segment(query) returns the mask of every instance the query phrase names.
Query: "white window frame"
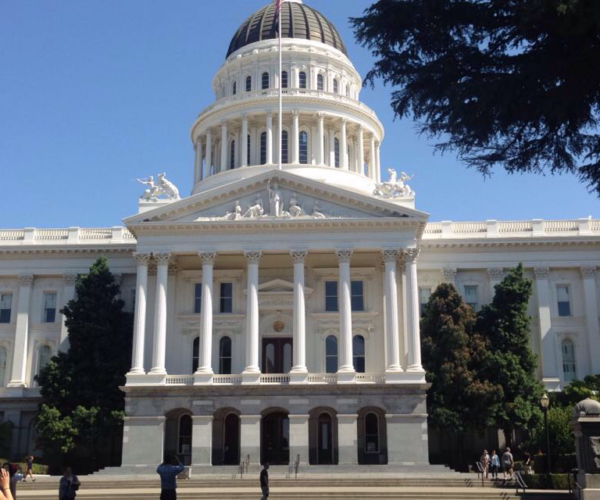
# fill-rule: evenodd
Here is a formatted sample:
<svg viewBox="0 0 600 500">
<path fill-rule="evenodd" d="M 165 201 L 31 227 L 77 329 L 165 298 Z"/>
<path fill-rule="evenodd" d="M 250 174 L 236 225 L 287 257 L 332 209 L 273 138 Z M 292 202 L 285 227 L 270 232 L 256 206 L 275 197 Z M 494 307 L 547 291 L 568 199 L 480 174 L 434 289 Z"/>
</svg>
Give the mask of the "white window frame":
<svg viewBox="0 0 600 500">
<path fill-rule="evenodd" d="M 574 289 L 573 284 L 569 282 L 565 282 L 561 281 L 555 283 L 555 297 L 556 317 L 563 318 L 570 318 L 574 317 L 574 311 L 573 293 Z M 560 316 L 559 303 L 559 288 L 566 288 L 567 290 L 569 301 L 568 300 L 569 308 L 569 314 L 564 316 Z"/>
<path fill-rule="evenodd" d="M 480 284 L 472 282 L 467 282 L 462 284 L 463 299 L 467 305 L 471 305 L 472 303 L 467 302 L 467 292 L 466 294 L 467 287 L 475 288 L 476 292 L 477 302 L 475 303 L 477 307 L 472 307 L 473 311 L 477 312 L 481 308 L 480 288 Z"/>
<path fill-rule="evenodd" d="M 58 291 L 54 290 L 44 290 L 42 293 L 42 302 L 41 323 L 46 324 L 56 324 L 58 320 L 59 312 L 59 306 L 58 308 L 59 300 L 59 296 Z M 55 306 L 54 321 L 46 321 L 46 297 L 49 295 L 55 295 Z"/>
<path fill-rule="evenodd" d="M 6 387 L 9 381 L 10 374 L 9 370 L 10 366 L 11 353 L 9 344 L 4 343 L 0 343 L 0 350 L 4 350 L 5 354 L 6 354 L 4 362 L 4 372 L 3 377 L 0 381 L 0 388 Z"/>
<path fill-rule="evenodd" d="M 565 375 L 566 375 L 564 369 L 565 361 L 564 357 L 563 346 L 566 342 L 570 342 L 573 348 L 573 364 L 575 369 L 574 372 L 574 378 L 573 380 L 577 380 L 579 378 L 578 373 L 579 372 L 578 367 L 577 345 L 575 339 L 568 335 L 564 335 L 560 340 L 560 347 L 561 369 L 561 378 L 565 384 L 569 384 L 572 380 L 566 380 Z"/>
<path fill-rule="evenodd" d="M 9 321 L 6 323 L 0 323 L 0 325 L 9 325 L 14 323 L 14 316 L 13 312 L 14 300 L 14 294 L 12 290 L 8 291 L 0 291 L 0 298 L 3 296 L 10 296 L 10 306 L 8 310 L 10 311 L 9 314 Z"/>
<path fill-rule="evenodd" d="M 37 341 L 34 349 L 35 357 L 34 363 L 33 365 L 34 369 L 33 373 L 31 377 L 32 382 L 31 387 L 39 387 L 38 383 L 35 380 L 35 376 L 39 375 L 40 371 L 41 355 L 41 349 L 47 347 L 50 349 L 50 356 L 49 361 L 55 354 L 54 346 L 49 341 L 41 340 Z"/>
</svg>

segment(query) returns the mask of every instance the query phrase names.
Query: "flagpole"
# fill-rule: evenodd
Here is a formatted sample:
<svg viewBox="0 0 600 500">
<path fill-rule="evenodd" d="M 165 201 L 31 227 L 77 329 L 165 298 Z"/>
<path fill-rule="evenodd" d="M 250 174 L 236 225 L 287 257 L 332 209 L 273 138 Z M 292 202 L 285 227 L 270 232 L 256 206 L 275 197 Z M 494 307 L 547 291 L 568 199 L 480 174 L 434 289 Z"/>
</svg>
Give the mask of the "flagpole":
<svg viewBox="0 0 600 500">
<path fill-rule="evenodd" d="M 282 124 L 283 102 L 282 79 L 282 20 L 281 11 L 282 7 L 280 4 L 278 15 L 279 46 L 279 123 L 278 128 L 279 142 L 279 156 L 278 154 L 279 161 L 278 168 L 282 171 Z"/>
</svg>

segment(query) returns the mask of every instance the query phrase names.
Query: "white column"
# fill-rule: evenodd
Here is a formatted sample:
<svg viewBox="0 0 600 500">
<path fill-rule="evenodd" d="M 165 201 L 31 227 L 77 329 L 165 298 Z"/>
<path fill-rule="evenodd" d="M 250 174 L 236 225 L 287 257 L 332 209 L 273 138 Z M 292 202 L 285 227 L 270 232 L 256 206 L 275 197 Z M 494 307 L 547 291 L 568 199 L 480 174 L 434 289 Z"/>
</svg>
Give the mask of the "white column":
<svg viewBox="0 0 600 500">
<path fill-rule="evenodd" d="M 342 117 L 340 125 L 340 162 L 342 170 L 348 170 L 348 163 L 347 140 L 347 120 Z"/>
<path fill-rule="evenodd" d="M 581 267 L 581 272 L 583 280 L 584 295 L 587 331 L 591 361 L 592 374 L 596 374 L 600 373 L 600 331 L 598 305 L 596 279 L 596 267 L 585 266 L 587 267 Z"/>
<path fill-rule="evenodd" d="M 75 289 L 78 277 L 78 274 L 67 274 L 63 276 L 63 307 L 67 306 L 69 302 L 75 298 Z M 61 314 L 61 326 L 59 350 L 63 352 L 67 351 L 69 347 L 68 338 L 68 330 L 66 324 L 66 319 L 65 315 Z"/>
<path fill-rule="evenodd" d="M 127 376 L 145 374 L 144 363 L 145 338 L 146 324 L 148 264 L 151 258 L 151 254 L 135 253 L 133 255 L 137 263 L 137 270 L 136 293 L 134 317 L 134 330 L 132 356 L 132 366 Z"/>
<path fill-rule="evenodd" d="M 292 164 L 299 164 L 300 160 L 299 159 L 299 110 L 293 110 L 292 113 L 293 118 L 292 137 Z"/>
<path fill-rule="evenodd" d="M 248 166 L 248 118 L 245 114 L 242 121 L 241 141 L 241 145 L 240 158 L 241 162 L 240 164 L 242 168 Z"/>
<path fill-rule="evenodd" d="M 220 172 L 223 172 L 227 170 L 227 157 L 228 135 L 228 127 L 226 121 L 221 124 L 221 145 Z"/>
<path fill-rule="evenodd" d="M 364 133 L 363 126 L 359 124 L 358 133 L 358 165 L 360 174 L 364 174 L 364 159 L 365 155 L 364 148 Z"/>
<path fill-rule="evenodd" d="M 325 164 L 325 139 L 324 122 L 325 114 L 319 111 L 318 116 L 318 134 L 317 141 L 318 139 L 317 156 L 317 164 L 321 165 Z"/>
<path fill-rule="evenodd" d="M 206 145 L 205 168 L 206 170 L 205 177 L 211 176 L 212 152 L 212 134 L 209 129 L 206 134 L 206 139 L 207 143 Z"/>
<path fill-rule="evenodd" d="M 31 292 L 34 280 L 34 275 L 21 275 L 19 278 L 19 287 L 15 342 L 13 351 L 12 368 L 12 375 L 7 387 L 20 388 L 27 386 L 26 379 L 27 355 L 29 332 L 29 315 Z"/>
<path fill-rule="evenodd" d="M 162 381 L 167 373 L 165 368 L 166 350 L 167 314 L 167 298 L 168 270 L 169 262 L 171 255 L 167 253 L 161 253 L 153 255 L 157 265 L 156 288 L 154 325 L 153 365 L 149 374 L 159 376 L 159 381 Z"/>
<path fill-rule="evenodd" d="M 369 172 L 368 177 L 376 181 L 376 159 L 375 142 L 375 138 L 374 134 L 371 134 L 370 141 L 370 151 Z"/>
<path fill-rule="evenodd" d="M 406 249 L 404 253 L 406 264 L 408 304 L 408 345 L 408 363 L 407 372 L 413 372 L 424 373 L 421 361 L 420 322 L 420 315 L 419 298 L 417 274 L 417 261 L 419 253 L 419 249 Z"/>
<path fill-rule="evenodd" d="M 493 301 L 495 294 L 495 286 L 499 284 L 504 278 L 505 274 L 503 268 L 488 268 L 488 274 L 490 282 L 490 302 Z"/>
<path fill-rule="evenodd" d="M 259 351 L 259 310 L 258 297 L 259 275 L 259 263 L 262 253 L 259 251 L 244 252 L 247 260 L 247 293 L 246 316 L 246 366 L 243 373 L 243 384 L 256 384 L 260 382 Z"/>
<path fill-rule="evenodd" d="M 199 359 L 198 368 L 194 376 L 195 384 L 211 384 L 213 379 L 212 358 L 213 322 L 213 273 L 214 261 L 217 255 L 215 252 L 199 252 L 199 256 L 202 262 L 201 309 L 201 326 L 199 348 Z"/>
<path fill-rule="evenodd" d="M 194 150 L 194 184 L 198 182 L 200 180 L 199 165 L 199 159 L 200 155 L 199 148 L 199 139 L 197 139 L 193 146 Z"/>
<path fill-rule="evenodd" d="M 273 164 L 273 117 L 272 113 L 267 113 L 267 143 L 266 145 L 267 151 L 266 164 Z"/>
<path fill-rule="evenodd" d="M 397 279 L 396 275 L 397 267 L 396 262 L 400 253 L 396 250 L 383 250 L 382 255 L 384 262 L 384 281 L 385 303 L 385 316 L 384 320 L 386 335 L 386 383 L 391 383 L 400 381 L 397 374 L 402 372 L 400 361 L 398 302 Z"/>
<path fill-rule="evenodd" d="M 376 142 L 376 166 L 375 179 L 377 183 L 381 182 L 381 167 L 380 160 L 381 162 L 380 151 L 380 142 Z"/>
<path fill-rule="evenodd" d="M 339 263 L 338 298 L 340 343 L 339 356 L 338 379 L 338 383 L 354 383 L 356 374 L 353 364 L 352 327 L 351 292 L 351 286 L 350 263 L 353 252 L 352 250 L 340 250 L 336 252 Z"/>
<path fill-rule="evenodd" d="M 560 386 L 560 382 L 557 367 L 557 361 L 554 337 L 551 331 L 552 326 L 551 319 L 551 306 L 549 277 L 550 269 L 547 267 L 538 267 L 534 269 L 538 302 L 538 310 L 540 334 L 540 347 L 542 360 L 542 381 L 547 390 L 558 390 Z"/>
<path fill-rule="evenodd" d="M 305 320 L 305 259 L 307 255 L 306 251 L 290 251 L 294 264 L 294 280 L 293 325 L 293 350 L 294 364 L 290 373 L 290 383 L 306 383 L 308 379 L 308 371 L 306 365 L 306 343 Z"/>
</svg>

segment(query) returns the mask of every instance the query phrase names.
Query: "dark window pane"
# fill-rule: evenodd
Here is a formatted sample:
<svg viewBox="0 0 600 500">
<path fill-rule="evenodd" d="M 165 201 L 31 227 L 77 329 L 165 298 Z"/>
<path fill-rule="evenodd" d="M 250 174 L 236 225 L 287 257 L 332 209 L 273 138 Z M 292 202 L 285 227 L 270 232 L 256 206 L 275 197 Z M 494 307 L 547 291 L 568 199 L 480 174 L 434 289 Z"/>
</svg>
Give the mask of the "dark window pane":
<svg viewBox="0 0 600 500">
<path fill-rule="evenodd" d="M 567 317 L 571 315 L 570 306 L 570 302 L 558 302 L 558 308 L 559 316 L 563 317 Z"/>
<path fill-rule="evenodd" d="M 194 287 L 194 313 L 200 313 L 201 311 L 201 303 L 202 285 L 201 283 L 197 283 Z"/>
<path fill-rule="evenodd" d="M 282 84 L 282 88 L 288 88 L 288 73 L 287 71 L 283 71 L 281 77 Z"/>
<path fill-rule="evenodd" d="M 252 136 L 248 135 L 247 140 L 247 164 L 250 165 L 251 165 L 251 137 Z"/>
<path fill-rule="evenodd" d="M 246 79 L 246 91 L 249 92 L 251 91 L 252 87 L 252 79 L 249 75 Z"/>
<path fill-rule="evenodd" d="M 366 416 L 365 423 L 366 434 L 378 434 L 378 419 L 376 415 L 372 413 L 371 413 Z"/>
<path fill-rule="evenodd" d="M 338 285 L 337 281 L 327 281 L 325 284 L 325 310 L 328 312 L 338 312 Z"/>
<path fill-rule="evenodd" d="M 304 72 L 300 72 L 299 77 L 299 87 L 302 89 L 306 89 L 307 85 L 307 80 L 306 73 Z"/>
<path fill-rule="evenodd" d="M 340 142 L 338 138 L 335 138 L 334 143 L 335 166 L 336 167 L 340 168 Z"/>
<path fill-rule="evenodd" d="M 338 370 L 338 360 L 337 356 L 327 356 L 326 359 L 326 373 L 336 373 Z"/>
<path fill-rule="evenodd" d="M 324 89 L 324 79 L 322 74 L 319 74 L 317 77 L 317 88 L 319 91 L 323 91 Z"/>
<path fill-rule="evenodd" d="M 282 163 L 286 164 L 289 162 L 288 151 L 288 132 L 284 130 L 282 133 Z"/>
<path fill-rule="evenodd" d="M 11 317 L 11 310 L 9 309 L 3 309 L 1 310 L 0 311 L 0 323 L 10 323 Z"/>
<path fill-rule="evenodd" d="M 299 156 L 301 164 L 308 164 L 308 134 L 304 131 L 299 134 Z"/>
<path fill-rule="evenodd" d="M 363 281 L 351 281 L 351 303 L 352 311 L 364 311 L 364 300 Z"/>
<path fill-rule="evenodd" d="M 237 91 L 237 82 L 234 82 L 233 85 L 233 92 L 232 90 L 233 95 L 236 95 Z"/>
<path fill-rule="evenodd" d="M 45 312 L 45 322 L 47 323 L 51 323 L 55 322 L 56 310 L 54 309 L 46 309 Z"/>
<path fill-rule="evenodd" d="M 232 372 L 232 362 L 231 358 L 224 358 L 220 360 L 220 374 L 231 374 Z"/>
<path fill-rule="evenodd" d="M 267 136 L 266 132 L 262 132 L 260 138 L 260 164 L 262 165 L 266 164 L 267 150 L 266 152 L 267 144 Z"/>
<path fill-rule="evenodd" d="M 338 353 L 338 345 L 337 338 L 332 335 L 327 337 L 326 342 L 326 355 L 330 356 L 331 355 L 337 355 Z"/>
<path fill-rule="evenodd" d="M 232 283 L 221 283 L 220 290 L 221 290 L 220 297 L 220 313 L 232 313 L 232 297 L 233 287 Z"/>
<path fill-rule="evenodd" d="M 262 74 L 262 89 L 264 90 L 268 89 L 270 85 L 270 81 L 269 74 L 265 72 L 265 73 Z"/>
<path fill-rule="evenodd" d="M 193 343 L 193 366 L 192 371 L 195 372 L 197 371 L 199 364 L 199 345 L 200 339 L 196 338 Z"/>
<path fill-rule="evenodd" d="M 235 141 L 233 141 L 231 142 L 230 151 L 230 169 L 235 169 Z"/>
<path fill-rule="evenodd" d="M 220 357 L 228 357 L 230 358 L 232 354 L 232 346 L 231 339 L 228 337 L 223 337 L 220 342 Z"/>
</svg>

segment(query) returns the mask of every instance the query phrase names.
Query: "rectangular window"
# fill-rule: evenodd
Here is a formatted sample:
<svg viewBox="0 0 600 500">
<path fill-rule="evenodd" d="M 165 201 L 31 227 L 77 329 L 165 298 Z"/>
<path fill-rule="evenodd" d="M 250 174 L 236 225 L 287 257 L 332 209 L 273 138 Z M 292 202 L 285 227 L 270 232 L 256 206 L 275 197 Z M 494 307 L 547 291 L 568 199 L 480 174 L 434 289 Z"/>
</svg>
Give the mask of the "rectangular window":
<svg viewBox="0 0 600 500">
<path fill-rule="evenodd" d="M 567 317 L 571 316 L 570 291 L 569 286 L 561 285 L 557 287 L 558 311 L 558 315 L 561 317 Z"/>
<path fill-rule="evenodd" d="M 12 298 L 12 294 L 0 294 L 0 323 L 10 323 L 11 319 Z"/>
<path fill-rule="evenodd" d="M 221 283 L 220 288 L 220 313 L 233 313 L 233 283 Z"/>
<path fill-rule="evenodd" d="M 363 281 L 351 281 L 351 307 L 352 311 L 364 311 L 364 298 Z"/>
<path fill-rule="evenodd" d="M 194 313 L 198 314 L 201 313 L 201 309 L 202 289 L 202 285 L 201 283 L 197 283 L 195 284 L 194 285 Z"/>
<path fill-rule="evenodd" d="M 325 310 L 328 312 L 338 312 L 338 281 L 326 281 L 325 284 Z"/>
<path fill-rule="evenodd" d="M 428 302 L 432 292 L 431 293 L 431 288 L 419 288 L 419 296 L 420 312 L 421 316 L 425 313 L 425 308 Z"/>
<path fill-rule="evenodd" d="M 464 299 L 467 305 L 468 305 L 475 311 L 477 311 L 479 306 L 478 299 L 478 285 L 465 285 L 464 290 Z"/>
<path fill-rule="evenodd" d="M 56 319 L 56 312 L 57 294 L 53 292 L 44 293 L 44 304 L 43 323 L 54 323 Z"/>
</svg>

